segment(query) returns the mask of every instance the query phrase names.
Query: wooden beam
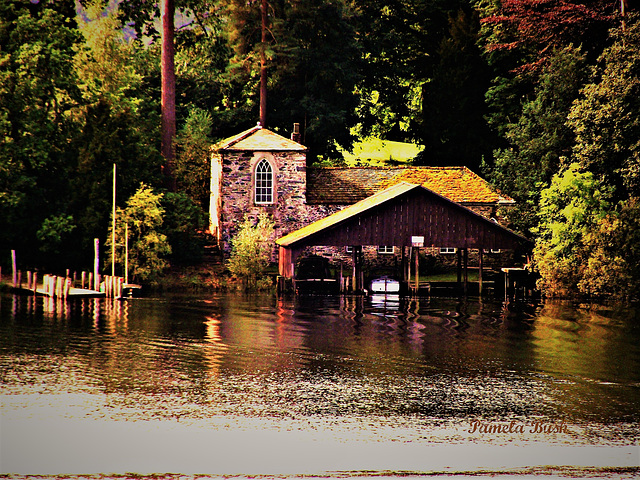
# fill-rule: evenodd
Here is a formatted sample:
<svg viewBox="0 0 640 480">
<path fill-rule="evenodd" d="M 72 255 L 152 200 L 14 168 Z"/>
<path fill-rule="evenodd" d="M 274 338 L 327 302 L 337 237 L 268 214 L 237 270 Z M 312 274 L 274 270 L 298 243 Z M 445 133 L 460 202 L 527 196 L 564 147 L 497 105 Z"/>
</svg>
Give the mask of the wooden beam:
<svg viewBox="0 0 640 480">
<path fill-rule="evenodd" d="M 479 249 L 479 258 L 478 256 L 479 261 L 478 265 L 479 269 L 478 273 L 479 289 L 479 295 L 482 296 L 483 290 L 483 249 L 481 246 Z"/>
</svg>

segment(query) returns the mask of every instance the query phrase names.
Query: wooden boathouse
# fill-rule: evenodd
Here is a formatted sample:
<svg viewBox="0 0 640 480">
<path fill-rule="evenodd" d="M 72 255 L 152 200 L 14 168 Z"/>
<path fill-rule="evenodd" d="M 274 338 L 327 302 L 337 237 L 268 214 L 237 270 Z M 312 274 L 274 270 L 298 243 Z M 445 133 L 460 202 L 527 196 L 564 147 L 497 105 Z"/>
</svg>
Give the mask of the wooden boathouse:
<svg viewBox="0 0 640 480">
<path fill-rule="evenodd" d="M 410 289 L 418 290 L 418 250 L 423 247 L 452 247 L 461 252 L 464 263 L 464 283 L 466 292 L 468 255 L 469 249 L 479 249 L 479 288 L 482 293 L 482 254 L 485 249 L 509 249 L 522 252 L 531 250 L 532 243 L 524 237 L 473 211 L 423 186 L 405 182 L 401 182 L 377 193 L 346 208 L 297 230 L 276 240 L 279 250 L 279 274 L 285 281 L 294 277 L 296 260 L 306 247 L 317 246 L 352 247 L 352 291 L 363 291 L 362 261 L 360 253 L 363 245 L 386 245 L 400 248 L 403 256 L 403 264 L 407 266 L 404 279 Z M 414 281 L 410 282 L 412 257 L 414 263 Z"/>
</svg>

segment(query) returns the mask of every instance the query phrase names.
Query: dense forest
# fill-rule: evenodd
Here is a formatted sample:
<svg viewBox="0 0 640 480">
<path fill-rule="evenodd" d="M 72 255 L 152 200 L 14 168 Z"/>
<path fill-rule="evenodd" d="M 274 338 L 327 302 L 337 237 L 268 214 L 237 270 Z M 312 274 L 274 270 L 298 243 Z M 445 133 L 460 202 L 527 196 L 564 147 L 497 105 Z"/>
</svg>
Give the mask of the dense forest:
<svg viewBox="0 0 640 480">
<path fill-rule="evenodd" d="M 509 216 L 512 228 L 537 241 L 532 260 L 541 277 L 540 285 L 545 294 L 632 297 L 640 285 L 640 21 L 630 0 L 166 0 L 158 3 L 141 0 L 4 0 L 0 5 L 0 248 L 0 264 L 7 266 L 10 249 L 17 250 L 24 266 L 46 269 L 87 268 L 93 256 L 93 238 L 99 238 L 108 249 L 114 170 L 117 181 L 118 215 L 126 217 L 133 251 L 138 253 L 138 279 L 150 278 L 166 264 L 197 262 L 205 237 L 208 192 L 208 148 L 215 142 L 261 122 L 287 137 L 294 122 L 301 124 L 302 142 L 310 148 L 309 163 L 341 165 L 340 148 L 349 149 L 354 141 L 370 137 L 421 144 L 426 148 L 412 161 L 417 165 L 467 165 L 519 203 Z"/>
</svg>

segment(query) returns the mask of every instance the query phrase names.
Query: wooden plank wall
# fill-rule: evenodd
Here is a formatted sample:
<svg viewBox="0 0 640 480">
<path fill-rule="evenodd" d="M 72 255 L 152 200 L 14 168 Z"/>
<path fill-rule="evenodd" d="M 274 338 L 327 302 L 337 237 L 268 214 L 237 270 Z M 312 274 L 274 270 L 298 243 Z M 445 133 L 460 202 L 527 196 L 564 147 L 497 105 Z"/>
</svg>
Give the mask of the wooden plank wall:
<svg viewBox="0 0 640 480">
<path fill-rule="evenodd" d="M 320 232 L 302 242 L 306 245 L 346 246 L 351 245 L 378 245 L 411 246 L 411 236 L 425 236 L 425 246 L 466 248 L 478 248 L 505 249 L 516 248 L 519 244 L 518 238 L 495 223 L 455 204 L 448 202 L 437 196 L 418 190 L 399 197 L 375 208 L 366 211 L 352 217 L 341 224 Z"/>
</svg>

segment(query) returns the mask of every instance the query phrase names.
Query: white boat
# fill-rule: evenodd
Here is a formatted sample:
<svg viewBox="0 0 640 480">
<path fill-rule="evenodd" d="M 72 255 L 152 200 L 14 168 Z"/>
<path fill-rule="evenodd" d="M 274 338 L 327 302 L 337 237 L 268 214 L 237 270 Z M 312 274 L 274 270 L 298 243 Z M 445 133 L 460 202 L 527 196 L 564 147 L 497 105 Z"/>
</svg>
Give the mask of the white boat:
<svg viewBox="0 0 640 480">
<path fill-rule="evenodd" d="M 398 293 L 400 289 L 400 283 L 396 280 L 387 276 L 383 276 L 371 281 L 370 288 L 371 293 Z"/>
</svg>

